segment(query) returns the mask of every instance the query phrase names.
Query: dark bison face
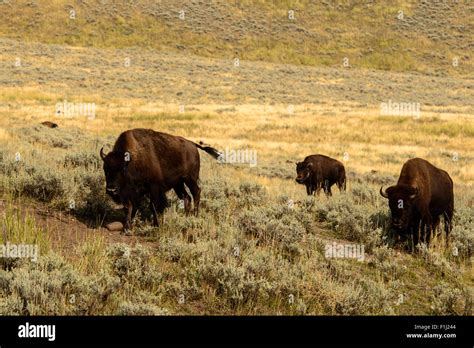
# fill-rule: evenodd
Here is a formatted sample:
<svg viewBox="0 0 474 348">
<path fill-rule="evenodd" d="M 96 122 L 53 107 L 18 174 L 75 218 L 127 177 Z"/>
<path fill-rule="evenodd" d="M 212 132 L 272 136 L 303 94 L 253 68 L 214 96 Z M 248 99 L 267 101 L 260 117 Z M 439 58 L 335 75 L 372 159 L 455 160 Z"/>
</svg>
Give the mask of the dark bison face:
<svg viewBox="0 0 474 348">
<path fill-rule="evenodd" d="M 407 185 L 396 185 L 391 187 L 390 187 L 384 192 L 381 187 L 380 193 L 384 198 L 388 198 L 389 202 L 389 207 L 391 211 L 392 221 L 392 228 L 399 232 L 408 232 L 412 219 L 414 203 L 418 193 L 418 189 Z"/>
<path fill-rule="evenodd" d="M 125 171 L 127 166 L 130 159 L 129 154 L 127 158 L 124 154 L 113 152 L 105 155 L 102 148 L 100 154 L 103 161 L 103 169 L 105 174 L 106 180 L 106 193 L 117 203 L 121 203 L 119 194 L 121 189 L 124 185 L 125 179 Z"/>
<path fill-rule="evenodd" d="M 296 164 L 296 166 L 297 176 L 295 180 L 299 183 L 302 184 L 310 177 L 311 171 L 312 163 L 300 162 Z"/>
</svg>

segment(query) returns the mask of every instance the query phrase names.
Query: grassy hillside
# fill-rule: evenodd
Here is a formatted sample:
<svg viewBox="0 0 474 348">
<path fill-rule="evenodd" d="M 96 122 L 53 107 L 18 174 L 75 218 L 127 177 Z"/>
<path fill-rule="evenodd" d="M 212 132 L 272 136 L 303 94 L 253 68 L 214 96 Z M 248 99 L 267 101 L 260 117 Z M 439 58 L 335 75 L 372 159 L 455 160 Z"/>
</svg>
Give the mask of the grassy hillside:
<svg viewBox="0 0 474 348">
<path fill-rule="evenodd" d="M 4 1 L 0 7 L 0 36 L 22 40 L 92 47 L 144 47 L 216 58 L 255 60 L 272 62 L 320 66 L 342 67 L 345 57 L 352 68 L 370 68 L 397 71 L 415 71 L 439 75 L 468 75 L 474 68 L 472 38 L 474 34 L 474 13 L 471 1 L 333 1 L 286 0 L 272 1 L 252 0 L 203 2 L 198 0 L 186 1 L 165 0 L 159 1 L 146 0 L 137 2 L 123 1 L 106 2 L 97 0 L 77 1 L 56 0 L 52 1 Z M 459 58 L 459 66 L 452 67 L 453 58 Z M 294 11 L 290 17 L 288 11 Z"/>
<path fill-rule="evenodd" d="M 472 314 L 472 257 L 474 237 L 472 216 L 474 197 L 472 186 L 465 186 L 456 180 L 456 213 L 450 248 L 446 249 L 444 237 L 436 238 L 430 248 L 423 247 L 414 255 L 408 253 L 403 244 L 396 244 L 388 228 L 389 215 L 385 200 L 377 193 L 380 185 L 394 182 L 392 175 L 354 173 L 352 162 L 345 163 L 350 171 L 348 191 L 328 199 L 324 197 L 308 198 L 303 187 L 294 183 L 293 165 L 287 164 L 282 154 L 258 148 L 259 163 L 255 168 L 244 165 L 222 165 L 202 153 L 201 183 L 203 200 L 200 217 L 185 216 L 174 194 L 169 193 L 170 205 L 161 228 L 150 227 L 150 214 L 145 210 L 136 221 L 132 237 L 105 231 L 101 226 L 121 216 L 104 191 L 104 177 L 97 153 L 102 143 L 111 144 L 112 138 L 71 127 L 56 129 L 24 125 L 8 132 L 15 141 L 1 147 L 0 177 L 4 191 L 4 200 L 0 212 L 5 218 L 6 233 L 0 241 L 38 243 L 42 252 L 38 264 L 22 260 L 8 260 L 4 266 L 12 271 L 0 271 L 0 314 L 291 314 L 345 315 L 386 314 Z M 363 260 L 327 258 L 324 248 L 332 243 L 364 245 Z M 15 162 L 14 151 L 21 151 L 23 160 Z M 173 123 L 171 119 L 160 128 L 167 131 Z M 446 161 L 442 166 L 452 171 L 453 166 Z M 212 142 L 222 148 L 223 143 L 214 138 Z M 354 155 L 370 161 L 362 152 Z"/>
</svg>

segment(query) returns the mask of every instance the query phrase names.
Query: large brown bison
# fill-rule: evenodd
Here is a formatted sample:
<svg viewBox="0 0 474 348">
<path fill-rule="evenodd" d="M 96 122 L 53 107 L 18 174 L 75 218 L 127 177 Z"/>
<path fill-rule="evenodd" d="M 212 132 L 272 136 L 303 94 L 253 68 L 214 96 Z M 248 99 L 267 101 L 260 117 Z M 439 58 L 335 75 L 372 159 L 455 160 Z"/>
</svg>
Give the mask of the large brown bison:
<svg viewBox="0 0 474 348">
<path fill-rule="evenodd" d="M 201 191 L 198 183 L 200 168 L 200 158 L 197 148 L 201 149 L 217 159 L 220 154 L 217 150 L 209 146 L 203 146 L 181 137 L 154 131 L 150 129 L 134 129 L 123 132 L 118 138 L 111 152 L 105 155 L 102 147 L 99 154 L 103 160 L 103 167 L 106 179 L 106 192 L 117 204 L 123 204 L 126 214 L 124 229 L 128 230 L 140 203 L 145 195 L 150 195 L 150 205 L 153 212 L 154 226 L 158 225 L 158 215 L 162 214 L 167 206 L 166 192 L 173 188 L 179 198 L 184 201 L 185 212 L 189 213 L 191 206 L 191 198 L 186 191 L 185 184 L 192 194 L 194 202 L 194 211 L 197 216 L 199 210 L 200 196 Z"/>
<path fill-rule="evenodd" d="M 403 166 L 397 184 L 388 188 L 384 192 L 381 186 L 380 193 L 384 198 L 388 198 L 392 217 L 392 228 L 400 235 L 406 237 L 413 236 L 413 245 L 416 246 L 420 241 L 429 244 L 431 235 L 435 230 L 440 221 L 440 217 L 444 216 L 444 226 L 447 244 L 452 221 L 454 206 L 453 181 L 447 172 L 436 167 L 424 159 L 415 158 L 407 161 Z"/>
<path fill-rule="evenodd" d="M 337 184 L 340 191 L 346 190 L 346 177 L 344 165 L 339 161 L 324 155 L 317 154 L 315 155 L 311 155 L 306 157 L 303 162 L 297 162 L 296 167 L 297 174 L 296 181 L 300 184 L 304 184 L 308 195 L 312 195 L 315 191 L 319 195 L 320 190 L 322 188 L 327 196 L 332 196 L 331 187 L 332 185 Z"/>
</svg>

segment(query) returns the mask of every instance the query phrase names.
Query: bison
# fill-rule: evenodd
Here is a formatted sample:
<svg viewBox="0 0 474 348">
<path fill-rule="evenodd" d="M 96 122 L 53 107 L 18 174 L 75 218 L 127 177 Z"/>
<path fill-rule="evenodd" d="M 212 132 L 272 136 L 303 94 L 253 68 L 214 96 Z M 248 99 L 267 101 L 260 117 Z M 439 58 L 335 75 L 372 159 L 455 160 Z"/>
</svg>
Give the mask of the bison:
<svg viewBox="0 0 474 348">
<path fill-rule="evenodd" d="M 195 143 L 184 138 L 148 129 L 134 129 L 123 132 L 116 141 L 112 151 L 106 155 L 101 148 L 100 154 L 106 179 L 106 193 L 117 203 L 123 205 L 126 213 L 124 229 L 128 230 L 137 211 L 139 205 L 145 195 L 149 195 L 154 225 L 158 226 L 158 215 L 162 214 L 167 206 L 166 192 L 173 188 L 179 198 L 183 200 L 186 213 L 191 211 L 191 198 L 186 191 L 185 186 L 189 189 L 194 201 L 194 213 L 198 215 L 201 190 L 198 183 L 200 168 L 200 158 L 197 148 L 205 151 L 216 159 L 221 155 L 215 148 Z"/>
<path fill-rule="evenodd" d="M 383 197 L 388 199 L 389 207 L 391 211 L 391 225 L 393 230 L 397 232 L 400 236 L 413 238 L 413 246 L 416 246 L 420 241 L 429 244 L 432 232 L 434 232 L 440 221 L 440 217 L 444 216 L 444 228 L 446 235 L 446 242 L 448 246 L 448 239 L 451 228 L 454 206 L 453 181 L 447 172 L 434 166 L 426 160 L 419 158 L 409 159 L 403 166 L 397 184 L 388 188 L 384 192 L 381 186 L 380 193 Z"/>
<path fill-rule="evenodd" d="M 311 155 L 306 157 L 303 162 L 297 162 L 296 167 L 297 174 L 296 181 L 300 184 L 304 184 L 308 195 L 312 195 L 315 191 L 318 195 L 322 187 L 327 196 L 332 196 L 331 187 L 332 185 L 337 184 L 339 191 L 346 190 L 346 177 L 344 165 L 339 161 L 324 155 L 315 154 L 317 155 Z"/>
<path fill-rule="evenodd" d="M 41 122 L 41 124 L 47 127 L 52 128 L 58 128 L 58 124 L 48 121 L 43 121 L 45 122 Z"/>
</svg>

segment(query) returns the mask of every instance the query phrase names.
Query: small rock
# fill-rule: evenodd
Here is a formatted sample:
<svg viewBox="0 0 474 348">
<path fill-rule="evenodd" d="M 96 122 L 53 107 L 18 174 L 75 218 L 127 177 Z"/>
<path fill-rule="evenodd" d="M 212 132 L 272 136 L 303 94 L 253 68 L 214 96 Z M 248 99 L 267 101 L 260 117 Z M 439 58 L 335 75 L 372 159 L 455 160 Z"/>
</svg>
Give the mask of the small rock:
<svg viewBox="0 0 474 348">
<path fill-rule="evenodd" d="M 123 229 L 123 224 L 121 222 L 115 221 L 117 222 L 113 222 L 106 225 L 106 228 L 110 231 L 122 231 Z"/>
</svg>

